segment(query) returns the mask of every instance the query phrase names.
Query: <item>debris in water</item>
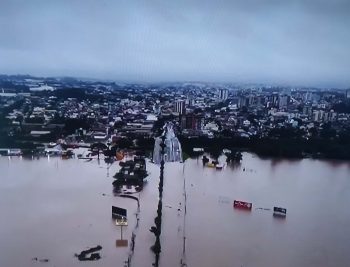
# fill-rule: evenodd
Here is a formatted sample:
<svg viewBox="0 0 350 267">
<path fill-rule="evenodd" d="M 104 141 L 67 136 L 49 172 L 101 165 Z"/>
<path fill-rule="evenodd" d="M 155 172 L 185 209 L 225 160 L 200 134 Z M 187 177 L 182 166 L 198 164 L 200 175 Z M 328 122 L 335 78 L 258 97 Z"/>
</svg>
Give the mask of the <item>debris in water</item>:
<svg viewBox="0 0 350 267">
<path fill-rule="evenodd" d="M 96 253 L 96 252 L 101 250 L 102 248 L 103 247 L 99 245 L 95 247 L 93 247 L 91 248 L 83 251 L 79 254 L 75 254 L 75 258 L 76 257 L 81 261 L 90 261 L 99 260 L 101 258 L 100 253 Z"/>
<path fill-rule="evenodd" d="M 33 260 L 31 261 L 38 261 L 44 263 L 50 262 L 49 261 L 49 259 L 44 258 L 46 259 L 40 259 L 36 257 L 35 257 L 31 259 Z"/>
<path fill-rule="evenodd" d="M 262 210 L 269 211 L 272 209 L 268 208 L 264 208 L 260 207 L 255 209 L 258 210 Z"/>
</svg>

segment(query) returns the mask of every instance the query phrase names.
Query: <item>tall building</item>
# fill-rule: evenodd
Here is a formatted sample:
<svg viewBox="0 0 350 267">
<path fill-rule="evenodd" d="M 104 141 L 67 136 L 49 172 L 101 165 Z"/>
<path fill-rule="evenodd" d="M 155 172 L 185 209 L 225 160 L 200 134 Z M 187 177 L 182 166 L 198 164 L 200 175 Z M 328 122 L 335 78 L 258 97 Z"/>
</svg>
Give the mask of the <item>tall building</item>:
<svg viewBox="0 0 350 267">
<path fill-rule="evenodd" d="M 279 103 L 279 95 L 277 93 L 273 93 L 267 96 L 266 97 L 266 107 L 269 108 L 277 108 Z"/>
<path fill-rule="evenodd" d="M 312 101 L 312 92 L 306 92 L 304 96 L 304 102 L 307 102 Z"/>
<path fill-rule="evenodd" d="M 194 105 L 195 103 L 195 99 L 191 97 L 188 97 L 185 103 L 186 103 L 186 105 L 190 106 L 190 107 Z"/>
<path fill-rule="evenodd" d="M 187 115 L 182 117 L 181 120 L 181 125 L 182 129 L 187 129 L 196 130 L 198 131 L 203 129 L 204 123 L 204 116 L 200 114 L 196 114 L 190 113 L 192 114 L 187 114 Z"/>
<path fill-rule="evenodd" d="M 249 106 L 256 106 L 257 104 L 257 99 L 255 95 L 249 95 Z"/>
<path fill-rule="evenodd" d="M 350 89 L 346 91 L 346 98 L 349 99 L 350 99 Z"/>
<path fill-rule="evenodd" d="M 228 89 L 219 89 L 219 98 L 222 100 L 226 100 L 228 97 Z"/>
<path fill-rule="evenodd" d="M 239 105 L 238 103 L 239 108 L 246 107 L 250 106 L 249 105 L 249 97 L 243 96 L 242 95 L 239 99 Z"/>
<path fill-rule="evenodd" d="M 308 105 L 307 105 L 303 107 L 303 114 L 309 116 L 310 118 L 313 113 L 312 110 L 312 106 Z"/>
<path fill-rule="evenodd" d="M 290 100 L 290 96 L 286 95 L 280 95 L 278 101 L 278 106 L 281 110 L 283 108 L 287 108 L 289 104 Z"/>
<path fill-rule="evenodd" d="M 329 120 L 332 121 L 336 121 L 337 119 L 337 113 L 333 111 L 335 110 L 331 110 L 329 114 Z"/>
<path fill-rule="evenodd" d="M 314 111 L 313 112 L 313 121 L 318 122 L 323 121 L 325 112 L 322 110 L 316 110 Z"/>
<path fill-rule="evenodd" d="M 183 100 L 177 100 L 175 103 L 175 112 L 179 113 L 180 115 L 185 114 L 185 101 Z"/>
</svg>

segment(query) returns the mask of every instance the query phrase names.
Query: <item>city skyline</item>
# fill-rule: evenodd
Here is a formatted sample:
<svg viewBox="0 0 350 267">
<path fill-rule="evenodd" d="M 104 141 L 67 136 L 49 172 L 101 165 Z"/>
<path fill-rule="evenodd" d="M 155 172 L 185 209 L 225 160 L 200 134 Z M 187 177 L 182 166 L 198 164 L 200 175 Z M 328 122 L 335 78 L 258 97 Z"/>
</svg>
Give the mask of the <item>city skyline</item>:
<svg viewBox="0 0 350 267">
<path fill-rule="evenodd" d="M 112 1 L 95 2 L 91 1 L 63 1 L 52 3 L 38 0 L 30 3 L 23 1 L 2 1 L 0 12 L 1 35 L 0 40 L 0 73 L 13 74 L 28 74 L 36 76 L 65 76 L 140 82 L 193 81 L 216 82 L 259 83 L 304 86 L 348 88 L 350 83 L 347 73 L 350 68 L 350 53 L 347 47 L 350 35 L 347 29 L 350 24 L 350 19 L 347 15 L 350 5 L 347 1 L 294 1 L 286 3 L 277 1 L 222 1 L 214 3 L 207 1 L 191 1 L 171 3 L 158 1 L 137 1 L 116 3 Z"/>
</svg>

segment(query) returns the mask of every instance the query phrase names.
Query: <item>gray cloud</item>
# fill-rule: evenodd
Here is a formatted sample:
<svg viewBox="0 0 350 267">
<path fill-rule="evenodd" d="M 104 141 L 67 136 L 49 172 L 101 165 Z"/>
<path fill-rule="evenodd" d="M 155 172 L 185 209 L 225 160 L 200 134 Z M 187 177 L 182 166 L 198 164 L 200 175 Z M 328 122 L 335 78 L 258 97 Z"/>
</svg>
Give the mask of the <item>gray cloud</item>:
<svg viewBox="0 0 350 267">
<path fill-rule="evenodd" d="M 128 80 L 162 81 L 191 80 L 216 81 L 267 82 L 348 87 L 350 83 L 350 30 L 350 0 L 309 0 L 285 1 L 269 0 L 165 1 L 150 0 L 146 1 L 100 1 L 84 0 L 54 1 L 36 0 L 30 1 L 0 0 L 0 73 L 28 73 L 38 75 L 65 75 Z"/>
</svg>

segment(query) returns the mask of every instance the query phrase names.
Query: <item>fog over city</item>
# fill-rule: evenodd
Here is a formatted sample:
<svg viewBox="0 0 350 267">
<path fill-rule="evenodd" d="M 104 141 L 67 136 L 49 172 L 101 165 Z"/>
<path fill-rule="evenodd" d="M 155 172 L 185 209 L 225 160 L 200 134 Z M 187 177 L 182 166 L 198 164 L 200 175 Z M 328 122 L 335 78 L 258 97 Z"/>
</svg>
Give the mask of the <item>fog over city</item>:
<svg viewBox="0 0 350 267">
<path fill-rule="evenodd" d="M 49 76 L 72 76 L 130 81 L 198 81 L 221 82 L 255 82 L 312 86 L 348 88 L 350 83 L 350 45 L 350 1 L 334 0 L 318 0 L 282 1 L 270 0 L 178 1 L 90 1 L 86 0 L 52 1 L 0 0 L 0 73 L 11 74 L 27 74 Z"/>
</svg>

